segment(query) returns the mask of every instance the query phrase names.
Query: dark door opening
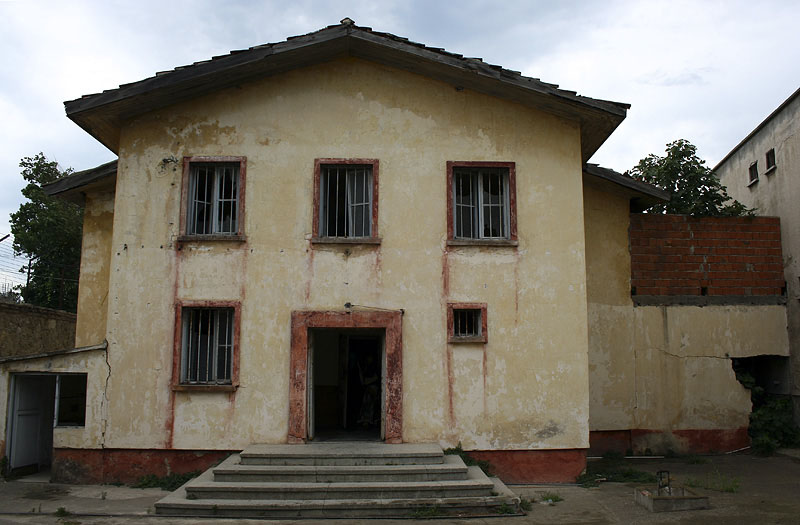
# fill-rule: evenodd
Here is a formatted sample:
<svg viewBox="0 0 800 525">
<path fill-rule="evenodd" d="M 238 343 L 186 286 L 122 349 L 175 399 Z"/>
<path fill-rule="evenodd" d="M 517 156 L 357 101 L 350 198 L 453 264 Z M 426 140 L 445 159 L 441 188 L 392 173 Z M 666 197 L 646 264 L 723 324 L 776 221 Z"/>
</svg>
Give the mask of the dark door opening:
<svg viewBox="0 0 800 525">
<path fill-rule="evenodd" d="M 84 426 L 85 422 L 86 390 L 87 378 L 86 374 L 67 374 L 24 373 L 11 375 L 7 430 L 8 438 L 6 452 L 9 470 L 15 475 L 20 476 L 49 469 L 52 459 L 53 437 L 53 428 L 67 426 Z"/>
<path fill-rule="evenodd" d="M 309 438 L 316 440 L 381 440 L 381 431 L 383 399 L 383 334 L 372 330 L 341 330 L 319 329 L 311 334 L 313 339 L 309 370 L 309 383 L 311 387 L 309 422 Z"/>
</svg>

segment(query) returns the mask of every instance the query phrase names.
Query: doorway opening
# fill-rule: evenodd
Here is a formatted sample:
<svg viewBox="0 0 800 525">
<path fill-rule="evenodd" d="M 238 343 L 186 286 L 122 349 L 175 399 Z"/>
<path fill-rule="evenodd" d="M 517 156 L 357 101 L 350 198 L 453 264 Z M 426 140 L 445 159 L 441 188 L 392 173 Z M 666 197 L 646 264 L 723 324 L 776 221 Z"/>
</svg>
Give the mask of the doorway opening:
<svg viewBox="0 0 800 525">
<path fill-rule="evenodd" d="M 7 434 L 8 438 L 6 454 L 9 460 L 8 469 L 15 475 L 22 476 L 48 470 L 52 462 L 53 442 L 53 428 L 58 427 L 83 427 L 85 423 L 86 391 L 87 375 L 82 373 L 68 374 L 24 373 L 26 374 L 12 374 L 9 401 L 9 416 L 7 422 Z"/>
<path fill-rule="evenodd" d="M 381 355 L 381 413 L 380 438 L 387 443 L 402 443 L 403 427 L 402 325 L 403 311 L 380 309 L 380 311 L 361 310 L 347 311 L 293 311 L 291 317 L 291 342 L 289 378 L 289 405 L 287 443 L 303 443 L 314 438 L 315 415 L 312 411 L 314 407 L 314 358 L 314 334 L 329 330 L 345 335 L 364 336 L 376 336 L 380 341 Z M 337 349 L 337 366 L 339 353 Z"/>
<path fill-rule="evenodd" d="M 384 334 L 382 330 L 356 329 L 345 330 L 329 329 L 317 329 L 310 332 L 309 373 L 309 438 L 316 441 L 331 440 L 380 440 L 382 428 L 385 384 Z"/>
</svg>

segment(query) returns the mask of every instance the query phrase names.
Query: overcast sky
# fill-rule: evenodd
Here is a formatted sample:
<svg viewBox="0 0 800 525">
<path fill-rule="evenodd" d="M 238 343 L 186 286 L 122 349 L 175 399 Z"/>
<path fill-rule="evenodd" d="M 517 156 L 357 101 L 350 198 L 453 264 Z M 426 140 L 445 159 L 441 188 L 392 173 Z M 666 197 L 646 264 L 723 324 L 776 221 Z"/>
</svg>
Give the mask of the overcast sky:
<svg viewBox="0 0 800 525">
<path fill-rule="evenodd" d="M 585 95 L 633 104 L 627 118 L 591 161 L 624 172 L 649 153 L 663 153 L 665 144 L 681 137 L 692 141 L 712 168 L 718 161 L 800 85 L 800 1 L 770 1 L 523 1 L 485 2 L 469 0 L 439 2 L 427 0 L 327 2 L 310 0 L 280 1 L 72 1 L 0 0 L 0 236 L 9 231 L 8 215 L 19 207 L 23 182 L 18 165 L 20 158 L 41 152 L 64 167 L 83 170 L 114 159 L 113 154 L 65 117 L 63 102 L 148 77 L 160 71 L 262 43 L 277 42 L 333 24 L 347 16 L 359 24 L 493 63 Z"/>
</svg>

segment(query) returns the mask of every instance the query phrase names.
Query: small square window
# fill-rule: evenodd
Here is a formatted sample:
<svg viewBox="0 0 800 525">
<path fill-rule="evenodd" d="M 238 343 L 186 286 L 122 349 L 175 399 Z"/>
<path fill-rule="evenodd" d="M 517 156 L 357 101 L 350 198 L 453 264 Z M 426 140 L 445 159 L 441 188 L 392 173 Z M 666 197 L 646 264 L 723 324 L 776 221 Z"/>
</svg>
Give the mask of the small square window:
<svg viewBox="0 0 800 525">
<path fill-rule="evenodd" d="M 448 238 L 452 241 L 470 243 L 505 243 L 509 241 L 516 241 L 516 219 L 515 168 L 514 163 L 498 162 L 448 162 Z"/>
<path fill-rule="evenodd" d="M 179 305 L 177 315 L 180 333 L 180 345 L 176 350 L 179 355 L 179 372 L 178 377 L 173 376 L 173 383 L 182 386 L 230 386 L 236 384 L 238 369 L 236 365 L 238 337 L 238 303 L 221 303 L 209 307 L 203 306 Z"/>
<path fill-rule="evenodd" d="M 770 172 L 772 170 L 776 167 L 775 151 L 773 147 L 766 152 L 766 172 Z"/>
<path fill-rule="evenodd" d="M 750 165 L 749 170 L 749 183 L 753 183 L 758 181 L 758 175 L 759 177 L 758 171 L 757 162 L 755 162 Z"/>
<path fill-rule="evenodd" d="M 243 185 L 245 166 L 245 157 L 185 157 L 184 162 L 184 174 L 182 208 L 182 231 L 184 236 L 192 238 L 226 238 L 241 237 L 243 230 L 244 189 Z"/>
<path fill-rule="evenodd" d="M 313 224 L 313 238 L 319 242 L 335 242 L 339 241 L 368 242 L 377 240 L 378 194 L 378 159 L 316 159 L 315 164 L 315 214 Z"/>
<path fill-rule="evenodd" d="M 448 306 L 448 342 L 452 343 L 473 342 L 487 342 L 487 331 L 486 304 L 482 303 L 450 303 Z"/>
</svg>

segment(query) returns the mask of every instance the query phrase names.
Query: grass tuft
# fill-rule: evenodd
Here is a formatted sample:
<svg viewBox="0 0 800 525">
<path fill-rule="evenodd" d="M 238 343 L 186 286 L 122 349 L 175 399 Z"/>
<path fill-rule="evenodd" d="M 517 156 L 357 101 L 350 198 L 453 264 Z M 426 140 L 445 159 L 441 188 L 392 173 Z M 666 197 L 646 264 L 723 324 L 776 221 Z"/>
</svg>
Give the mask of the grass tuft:
<svg viewBox="0 0 800 525">
<path fill-rule="evenodd" d="M 199 475 L 201 471 L 193 471 L 188 473 L 180 474 L 173 473 L 163 477 L 159 477 L 153 474 L 149 474 L 141 477 L 132 487 L 135 488 L 160 488 L 166 491 L 174 491 L 188 481 Z"/>
<path fill-rule="evenodd" d="M 740 482 L 739 478 L 725 474 L 715 470 L 714 472 L 706 474 L 705 478 L 687 478 L 684 485 L 694 488 L 702 488 L 721 492 L 736 493 L 740 487 Z"/>
<path fill-rule="evenodd" d="M 656 482 L 656 478 L 654 474 L 626 466 L 625 462 L 621 455 L 605 454 L 602 459 L 588 462 L 586 471 L 577 478 L 576 482 L 585 488 L 598 486 L 600 481 L 631 483 L 652 483 Z"/>
<path fill-rule="evenodd" d="M 463 450 L 461 442 L 460 441 L 456 447 L 445 449 L 443 454 L 450 455 L 458 455 L 462 459 L 466 466 L 478 466 L 487 476 L 491 476 L 491 463 L 485 460 L 477 460 L 471 457 L 468 452 Z"/>
</svg>

